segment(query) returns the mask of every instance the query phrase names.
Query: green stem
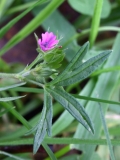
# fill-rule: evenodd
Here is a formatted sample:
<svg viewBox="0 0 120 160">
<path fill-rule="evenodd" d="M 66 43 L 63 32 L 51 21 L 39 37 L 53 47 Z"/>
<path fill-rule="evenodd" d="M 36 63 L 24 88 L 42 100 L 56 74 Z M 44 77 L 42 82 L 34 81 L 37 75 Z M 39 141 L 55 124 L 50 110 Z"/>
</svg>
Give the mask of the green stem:
<svg viewBox="0 0 120 160">
<path fill-rule="evenodd" d="M 1 105 L 12 113 L 12 115 L 13 115 L 24 125 L 27 129 L 31 129 L 32 127 L 19 113 L 14 109 L 10 106 L 12 105 L 7 104 L 9 103 L 0 102 Z"/>
<path fill-rule="evenodd" d="M 39 61 L 43 60 L 43 56 L 42 58 L 41 54 L 38 54 L 38 55 L 32 63 L 28 66 L 27 66 L 25 70 L 29 70 Z"/>
<path fill-rule="evenodd" d="M 94 12 L 92 20 L 91 28 L 90 35 L 90 39 L 89 37 L 90 41 L 90 46 L 92 47 L 94 43 L 98 33 L 98 30 L 100 22 L 101 11 L 102 11 L 103 0 L 96 0 L 95 9 L 94 7 Z"/>
<path fill-rule="evenodd" d="M 0 73 L 0 78 L 17 78 L 15 77 L 16 75 L 17 74 L 8 73 Z"/>
<path fill-rule="evenodd" d="M 44 85 L 41 83 L 34 81 L 35 80 L 26 79 L 26 81 L 36 85 L 41 87 L 44 88 Z"/>
<path fill-rule="evenodd" d="M 75 39 L 80 38 L 90 33 L 91 29 L 86 29 L 84 30 L 80 33 L 75 34 L 75 35 L 68 40 L 63 46 L 64 47 L 65 47 Z M 113 31 L 120 32 L 120 27 L 109 26 L 105 26 L 103 27 L 99 27 L 98 31 L 100 32 L 105 31 Z"/>
</svg>

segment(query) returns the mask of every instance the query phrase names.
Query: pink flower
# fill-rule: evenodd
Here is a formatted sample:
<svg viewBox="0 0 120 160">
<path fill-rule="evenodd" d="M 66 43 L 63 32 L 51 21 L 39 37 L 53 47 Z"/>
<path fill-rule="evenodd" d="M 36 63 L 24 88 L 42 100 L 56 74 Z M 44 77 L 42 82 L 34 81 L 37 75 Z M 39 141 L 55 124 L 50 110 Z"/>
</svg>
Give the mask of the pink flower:
<svg viewBox="0 0 120 160">
<path fill-rule="evenodd" d="M 46 32 L 42 34 L 42 39 L 40 39 L 38 40 L 38 44 L 39 44 L 41 49 L 44 51 L 48 51 L 52 49 L 58 44 L 59 40 L 56 39 L 56 35 L 55 35 L 51 32 Z"/>
</svg>

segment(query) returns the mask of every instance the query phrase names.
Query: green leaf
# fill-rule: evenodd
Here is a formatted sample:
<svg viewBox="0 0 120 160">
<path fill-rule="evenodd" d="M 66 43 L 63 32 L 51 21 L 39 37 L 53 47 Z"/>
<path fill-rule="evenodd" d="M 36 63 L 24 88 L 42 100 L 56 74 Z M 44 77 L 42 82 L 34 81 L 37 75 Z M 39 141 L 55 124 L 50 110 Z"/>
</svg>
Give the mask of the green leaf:
<svg viewBox="0 0 120 160">
<path fill-rule="evenodd" d="M 76 83 L 86 78 L 94 71 L 98 68 L 98 66 L 102 64 L 108 57 L 111 52 L 112 51 L 107 50 L 109 51 L 104 51 L 104 52 L 90 59 L 84 63 L 79 66 L 75 71 L 66 73 L 66 74 L 63 78 L 59 79 L 59 82 L 54 83 L 54 85 L 61 86 L 67 86 L 71 84 Z"/>
<path fill-rule="evenodd" d="M 86 96 L 76 95 L 78 94 L 73 94 L 71 95 L 79 99 L 83 99 L 88 101 L 89 99 L 89 101 L 100 102 L 111 104 L 120 105 L 120 102 L 107 100 L 103 99 L 90 97 Z"/>
<path fill-rule="evenodd" d="M 55 53 L 48 53 L 50 54 L 45 54 L 44 56 L 44 60 L 47 62 L 51 62 L 53 59 L 55 55 Z"/>
<path fill-rule="evenodd" d="M 0 156 L 2 154 L 8 156 L 9 158 L 13 160 L 13 159 L 18 160 L 27 160 L 22 158 L 21 158 L 17 156 L 15 156 L 6 152 L 2 151 L 0 151 Z"/>
<path fill-rule="evenodd" d="M 4 116 L 2 115 L 10 111 L 9 109 L 5 109 L 5 110 L 0 112 L 0 117 Z M 14 110 L 14 107 L 13 108 Z"/>
<path fill-rule="evenodd" d="M 113 67 L 105 68 L 98 70 L 91 75 L 92 76 L 96 76 L 103 73 L 108 72 L 116 71 L 120 71 L 120 66 L 115 66 Z"/>
<path fill-rule="evenodd" d="M 50 64 L 55 63 L 59 63 L 63 60 L 64 56 L 64 54 L 59 54 L 55 55 L 55 56 L 51 62 L 48 63 Z"/>
<path fill-rule="evenodd" d="M 113 151 L 111 142 L 108 130 L 106 122 L 104 117 L 104 113 L 100 103 L 99 102 L 99 107 L 101 120 L 103 125 L 104 131 L 106 138 L 109 149 L 110 154 L 111 158 L 111 160 L 115 160 L 115 159 Z"/>
<path fill-rule="evenodd" d="M 10 97 L 4 98 L 0 98 L 0 101 L 3 102 L 11 101 L 25 97 L 26 96 L 17 96 L 15 97 Z"/>
<path fill-rule="evenodd" d="M 52 160 L 57 160 L 57 159 L 52 151 L 48 145 L 44 142 L 42 144 L 48 154 L 51 159 Z"/>
<path fill-rule="evenodd" d="M 91 159 L 94 160 L 102 160 L 99 154 L 100 153 L 94 152 L 93 153 Z"/>
<path fill-rule="evenodd" d="M 79 67 L 81 65 L 83 58 L 86 54 L 89 48 L 89 42 L 87 42 L 82 46 L 81 47 L 70 62 L 68 66 L 66 68 L 63 73 L 64 73 L 64 76 L 68 71 L 72 71 Z"/>
<path fill-rule="evenodd" d="M 16 87 L 21 86 L 27 83 L 25 82 L 17 84 L 15 84 L 10 86 L 4 87 L 0 87 L 0 91 L 11 89 Z"/>
<path fill-rule="evenodd" d="M 60 67 L 61 66 L 60 62 L 62 62 L 64 58 L 65 54 L 64 56 L 64 53 L 51 53 L 53 54 L 49 53 L 51 54 L 46 54 L 45 59 L 47 63 L 47 65 L 51 68 L 55 69 Z"/>
<path fill-rule="evenodd" d="M 20 92 L 24 92 L 37 93 L 43 93 L 44 92 L 43 89 L 39 89 L 30 87 L 15 87 L 17 88 L 12 88 L 9 90 Z"/>
<path fill-rule="evenodd" d="M 50 66 L 48 67 L 56 69 L 60 68 L 62 64 L 59 64 L 53 63 L 48 65 Z"/>
<path fill-rule="evenodd" d="M 37 130 L 39 123 L 32 128 L 26 133 L 25 134 L 26 136 L 32 134 Z"/>
<path fill-rule="evenodd" d="M 95 87 L 93 87 L 93 91 L 91 93 L 90 97 L 94 97 L 99 96 L 101 99 L 105 99 L 104 98 L 109 100 L 113 92 L 117 82 L 118 82 L 120 76 L 120 72 L 116 71 L 116 72 L 105 73 L 99 76 L 99 80 L 98 78 L 96 85 L 95 83 Z M 102 126 L 101 124 L 98 107 L 96 107 L 96 103 L 91 101 L 89 101 L 86 106 L 86 110 L 87 110 L 94 123 L 95 128 L 95 132 L 94 137 L 87 133 L 85 129 L 81 126 L 79 125 L 76 132 L 74 136 L 75 138 L 94 139 L 98 139 L 98 138 L 100 135 Z M 120 64 L 120 43 L 120 34 L 118 34 L 113 47 L 113 51 L 110 56 L 108 60 L 105 64 L 103 68 L 107 68 L 115 66 Z M 89 145 L 88 146 L 84 145 L 74 145 L 73 147 L 81 150 L 84 152 L 84 156 L 83 160 L 90 159 L 92 154 L 96 147 L 97 146 L 93 146 Z M 108 105 L 106 104 L 104 104 L 103 110 L 105 114 L 107 109 L 108 109 Z M 87 87 L 83 87 L 87 90 L 89 89 Z M 97 121 L 96 119 L 97 116 Z"/>
<path fill-rule="evenodd" d="M 94 9 L 94 13 L 92 19 L 91 25 L 90 38 L 89 36 L 90 42 L 90 47 L 92 47 L 93 46 L 98 33 L 98 29 L 100 24 L 100 20 L 102 9 L 103 4 L 104 0 L 96 0 Z"/>
<path fill-rule="evenodd" d="M 10 110 L 11 114 L 14 116 L 23 124 L 22 130 L 21 132 L 21 127 L 18 131 L 16 135 L 16 132 L 14 135 L 14 132 L 11 136 L 11 134 L 8 135 L 8 138 L 5 134 L 5 138 L 6 140 L 6 136 L 8 139 L 11 139 L 12 136 L 12 140 L 12 142 L 14 138 L 17 137 L 22 136 L 26 131 L 26 129 L 24 128 L 31 129 L 32 127 L 26 120 L 22 115 L 21 117 L 21 114 L 15 110 L 11 109 L 12 107 L 10 104 L 2 102 L 0 102 L 0 106 L 1 105 L 6 109 Z M 42 144 L 44 148 L 50 157 L 53 157 L 50 159 L 56 160 L 56 159 L 53 153 L 46 143 L 44 141 Z M 36 122 L 36 118 L 37 118 L 39 117 L 35 117 L 34 122 L 35 123 Z M 33 124 L 33 121 L 32 122 Z M 3 138 L 2 139 L 3 141 Z"/>
<path fill-rule="evenodd" d="M 57 76 L 52 82 L 48 83 L 52 85 L 59 81 L 61 80 L 59 79 L 62 79 L 69 71 L 73 71 L 75 68 L 79 67 L 82 62 L 83 57 L 84 57 L 88 50 L 89 46 L 89 42 L 87 42 L 82 46 L 81 47 L 78 51 L 74 57 L 70 62 L 63 72 L 58 76 Z"/>
<path fill-rule="evenodd" d="M 53 135 L 52 134 L 52 118 L 53 114 L 52 105 L 52 98 L 50 94 L 45 90 L 47 89 L 44 89 L 44 106 L 42 111 L 40 120 L 36 126 L 31 129 L 28 133 L 28 134 L 34 132 L 36 129 L 36 132 L 34 140 L 34 145 L 33 150 L 34 154 L 36 153 L 40 146 L 46 134 L 46 129 L 49 136 Z"/>
<path fill-rule="evenodd" d="M 95 3 L 96 0 L 90 0 L 92 1 L 86 0 L 74 0 L 74 1 L 72 0 L 68 0 L 69 3 L 71 7 L 77 11 L 77 12 L 88 15 L 93 16 Z M 102 11 L 101 17 L 104 18 L 105 18 L 110 14 L 111 8 L 110 2 L 108 0 L 104 0 Z"/>
<path fill-rule="evenodd" d="M 93 139 L 73 138 L 69 137 L 65 138 L 66 137 L 62 138 L 58 137 L 53 138 L 49 137 L 45 137 L 44 142 L 46 142 L 48 144 L 78 144 L 93 145 L 107 145 L 107 143 L 106 139 Z M 4 140 L 5 141 L 1 140 L 0 142 L 0 146 L 13 145 L 29 145 L 33 143 L 33 138 L 16 138 L 13 140 L 14 139 Z M 118 139 L 111 139 L 111 141 L 112 145 L 117 146 L 119 145 L 120 147 L 120 140 Z"/>
<path fill-rule="evenodd" d="M 15 0 L 8 0 L 10 1 L 6 0 L 1 0 L 0 3 L 0 18 L 4 17 L 3 16 L 3 15 L 7 9 L 8 7 L 9 9 L 9 7 L 13 2 Z"/>
<path fill-rule="evenodd" d="M 38 150 L 46 134 L 47 123 L 46 122 L 45 117 L 46 111 L 46 107 L 44 106 L 41 114 L 41 118 L 39 124 L 37 126 L 37 130 L 34 138 L 33 153 L 35 154 Z"/>
<path fill-rule="evenodd" d="M 93 132 L 94 134 L 94 128 L 92 123 L 88 115 L 85 110 L 77 100 L 69 94 L 62 89 L 60 88 L 56 88 L 52 89 L 50 88 L 46 88 L 46 89 L 55 99 L 56 100 L 69 112 L 72 116 L 76 119 L 88 130 Z"/>
<path fill-rule="evenodd" d="M 45 98 L 44 99 L 44 106 L 46 106 L 46 117 L 45 115 L 46 119 L 47 127 L 47 132 L 49 136 L 52 136 L 52 121 L 53 113 L 52 102 L 52 98 L 50 94 L 45 90 L 47 89 L 44 89 Z"/>
</svg>

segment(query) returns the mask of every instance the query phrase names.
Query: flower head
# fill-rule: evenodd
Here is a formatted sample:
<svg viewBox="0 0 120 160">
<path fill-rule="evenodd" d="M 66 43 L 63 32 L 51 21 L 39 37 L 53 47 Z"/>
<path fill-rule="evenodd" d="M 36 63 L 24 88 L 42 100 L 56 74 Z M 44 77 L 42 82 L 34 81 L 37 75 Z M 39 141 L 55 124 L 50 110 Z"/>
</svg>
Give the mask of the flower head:
<svg viewBox="0 0 120 160">
<path fill-rule="evenodd" d="M 42 34 L 42 38 L 38 40 L 38 44 L 39 44 L 41 49 L 44 51 L 48 51 L 52 49 L 58 44 L 59 40 L 56 39 L 56 35 L 53 34 L 53 32 L 46 32 Z"/>
</svg>

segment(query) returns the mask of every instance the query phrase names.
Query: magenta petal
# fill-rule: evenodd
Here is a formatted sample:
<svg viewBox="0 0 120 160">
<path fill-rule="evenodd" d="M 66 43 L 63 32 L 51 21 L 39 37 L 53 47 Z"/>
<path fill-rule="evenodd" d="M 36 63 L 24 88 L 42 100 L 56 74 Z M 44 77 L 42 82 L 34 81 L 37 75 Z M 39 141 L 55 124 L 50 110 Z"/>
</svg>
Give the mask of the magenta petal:
<svg viewBox="0 0 120 160">
<path fill-rule="evenodd" d="M 42 43 L 46 42 L 47 40 L 48 42 L 48 32 L 44 32 L 46 33 L 42 34 Z"/>
<path fill-rule="evenodd" d="M 54 35 L 51 31 L 48 35 L 48 39 L 52 39 L 50 38 L 54 37 Z"/>
<path fill-rule="evenodd" d="M 41 45 L 41 39 L 39 39 L 38 42 L 39 45 Z"/>
<path fill-rule="evenodd" d="M 59 40 L 53 40 L 55 41 L 51 41 L 49 44 L 49 46 L 53 46 L 58 44 L 59 42 Z"/>
<path fill-rule="evenodd" d="M 60 41 L 56 39 L 56 35 L 55 35 L 51 32 L 46 32 L 42 34 L 42 39 L 39 39 L 38 41 L 38 45 L 39 43 L 40 47 L 43 51 L 47 51 L 53 49 L 59 42 Z"/>
<path fill-rule="evenodd" d="M 46 51 L 46 47 L 42 46 L 41 45 L 41 49 L 44 51 Z"/>
</svg>

